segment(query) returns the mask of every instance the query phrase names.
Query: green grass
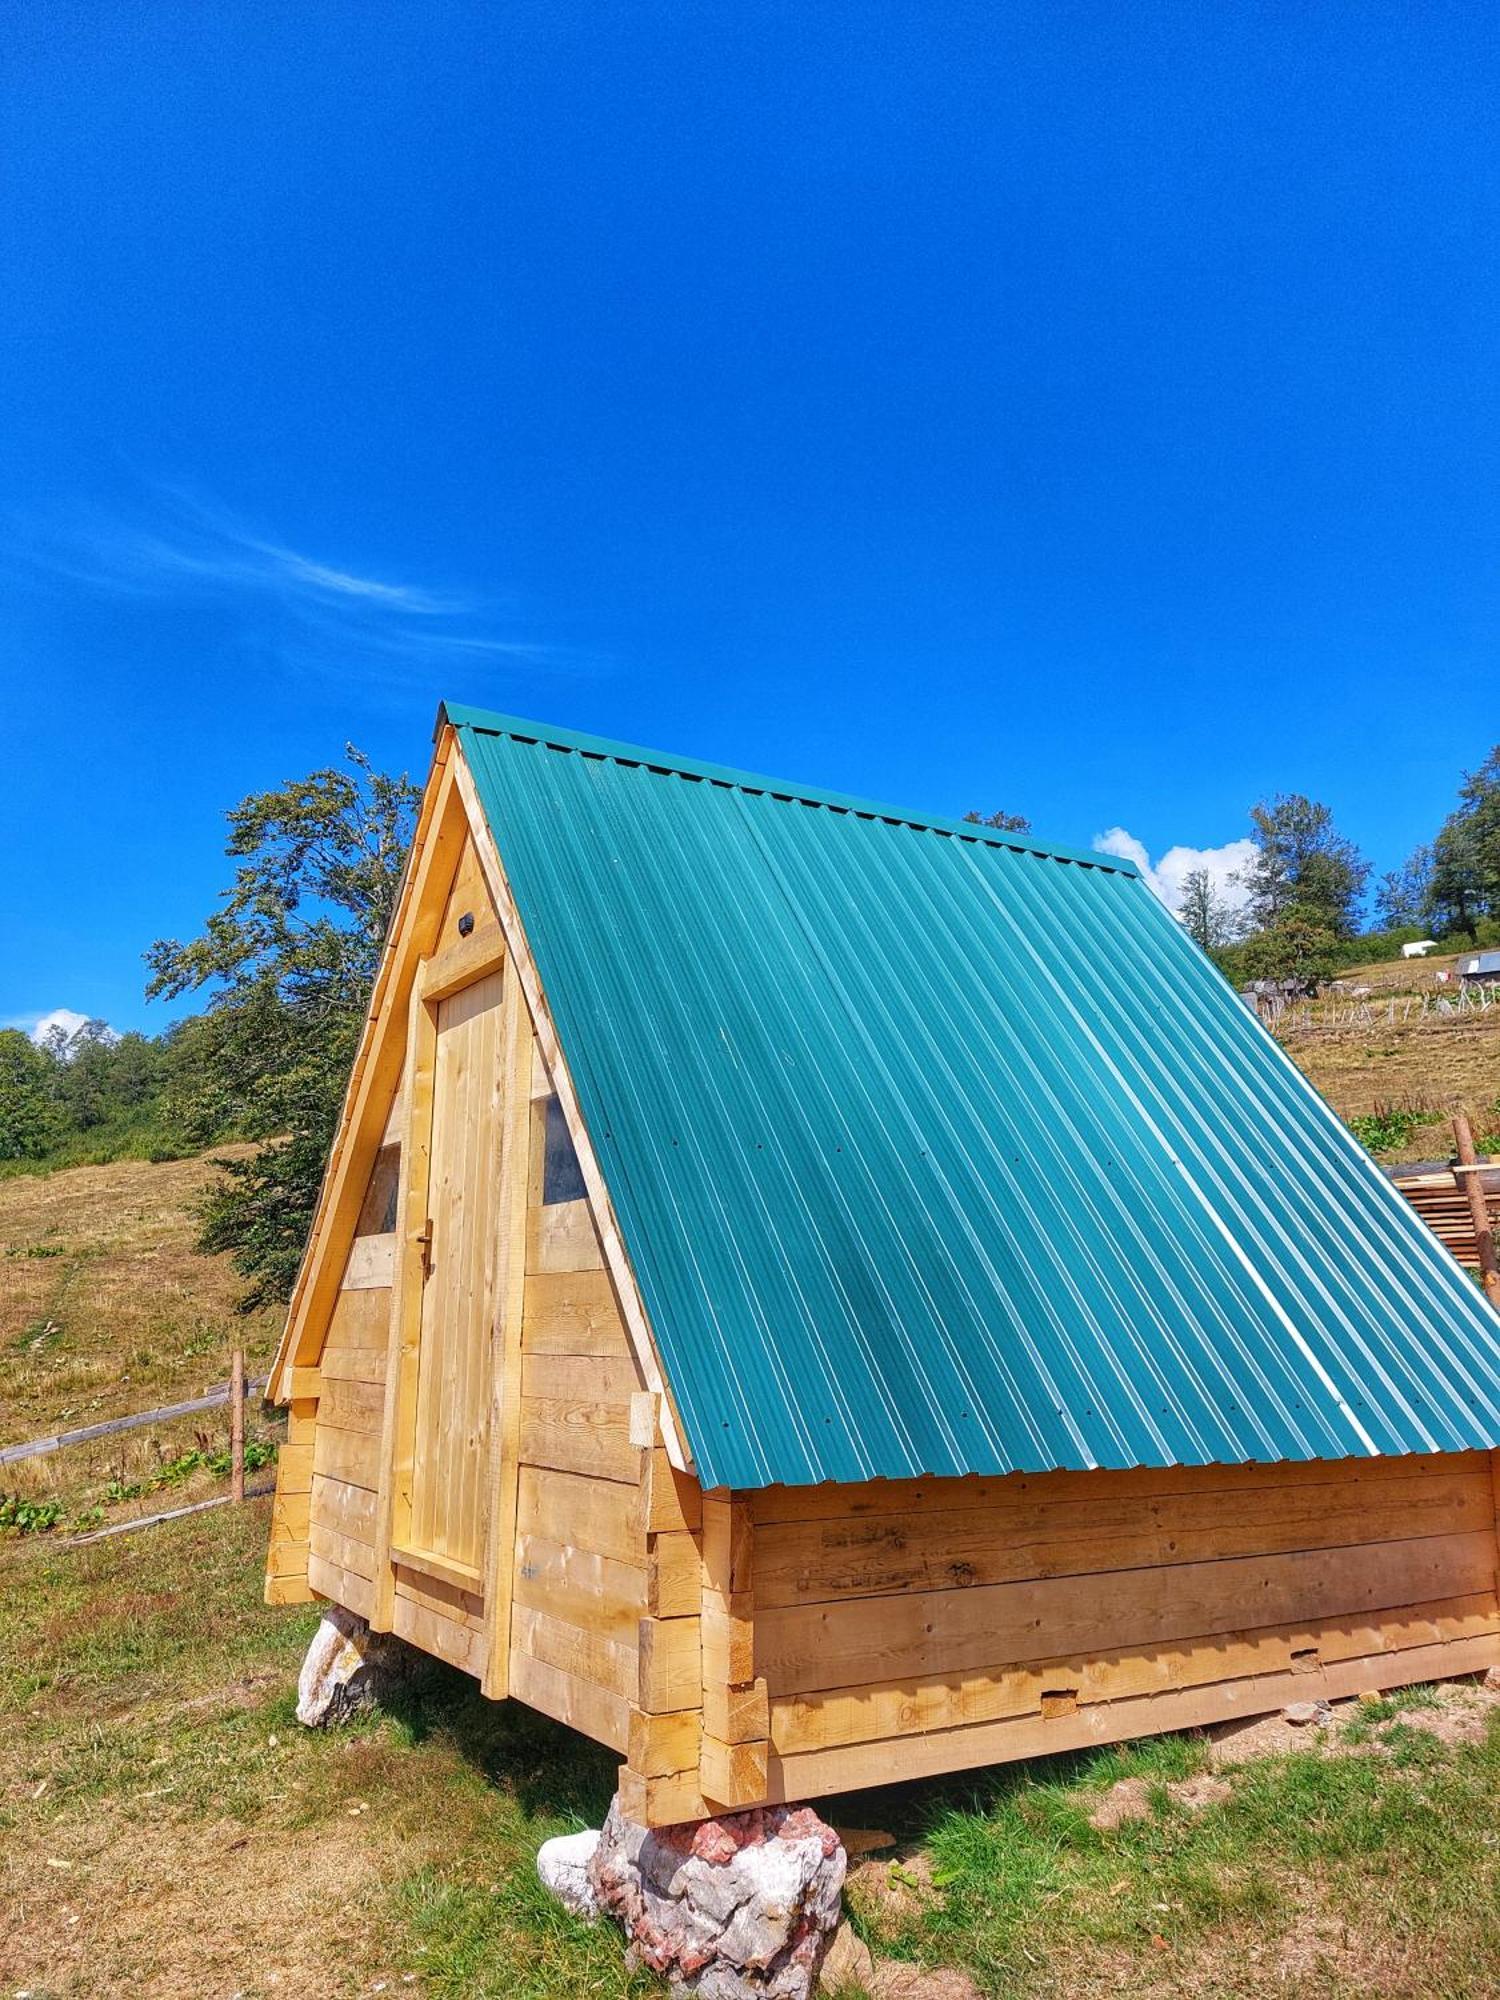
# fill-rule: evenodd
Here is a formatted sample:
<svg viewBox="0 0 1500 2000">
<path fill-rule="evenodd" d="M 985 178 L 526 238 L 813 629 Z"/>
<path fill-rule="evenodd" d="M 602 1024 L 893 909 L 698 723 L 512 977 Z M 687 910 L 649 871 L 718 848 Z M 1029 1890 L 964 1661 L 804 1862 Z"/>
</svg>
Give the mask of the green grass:
<svg viewBox="0 0 1500 2000">
<path fill-rule="evenodd" d="M 1365 1754 L 1304 1753 L 1253 1763 L 1230 1775 L 1231 1797 L 1195 1813 L 1174 1800 L 1168 1785 L 1207 1768 L 1207 1744 L 1184 1736 L 985 1773 L 966 1787 L 952 1781 L 846 1802 L 862 1823 L 886 1825 L 931 1863 L 932 1891 L 885 1905 L 855 1897 L 862 1934 L 877 1952 L 969 1969 L 996 1998 L 1154 1991 L 1246 1995 L 1269 1991 L 1350 1997 L 1376 1992 L 1416 1996 L 1493 1995 L 1500 1986 L 1500 1740 L 1493 1725 L 1482 1744 L 1451 1749 L 1400 1718 L 1438 1700 L 1430 1690 L 1410 1690 L 1361 1712 Z M 1150 1817 L 1105 1832 L 1091 1826 L 1088 1813 L 1109 1787 L 1122 1778 L 1141 1778 L 1150 1790 Z"/>
<path fill-rule="evenodd" d="M 434 1665 L 390 1712 L 340 1731 L 304 1733 L 292 1719 L 296 1671 L 316 1617 L 310 1608 L 267 1610 L 258 1595 L 268 1509 L 262 1501 L 72 1551 L 27 1543 L 0 1559 L 0 1907 L 0 1990 L 47 1996 L 240 1992 L 246 2000 L 369 1993 L 377 1983 L 446 2000 L 619 2000 L 658 1989 L 626 1974 L 619 1937 L 570 1920 L 536 1885 L 534 1851 L 548 1834 L 600 1823 L 615 1779 L 612 1755 L 517 1705 L 484 1703 L 471 1680 Z M 1361 1743 L 1355 1754 L 1300 1753 L 1233 1772 L 1229 1799 L 1193 1813 L 1171 1789 L 1206 1769 L 1207 1744 L 1188 1735 L 826 1802 L 837 1824 L 888 1827 L 901 1841 L 892 1894 L 873 1896 L 858 1876 L 850 1898 L 864 1936 L 881 1955 L 966 1968 L 993 2000 L 1134 1993 L 1449 2000 L 1495 1993 L 1500 1955 L 1500 1741 L 1449 1746 L 1415 1724 L 1441 1697 L 1417 1688 L 1362 1705 L 1345 1735 Z M 1150 1815 L 1104 1833 L 1089 1823 L 1094 1805 L 1120 1779 L 1143 1781 Z"/>
<path fill-rule="evenodd" d="M 303 1732 L 293 1720 L 297 1668 L 317 1619 L 313 1609 L 267 1610 L 259 1596 L 269 1506 L 260 1501 L 75 1550 L 18 1544 L 0 1558 L 0 1904 L 0 1991 L 29 1990 L 42 2000 L 111 1994 L 241 1993 L 248 2000 L 368 1993 L 381 1977 L 396 1991 L 549 2000 L 565 1994 L 603 2000 L 651 1989 L 627 1977 L 619 1937 L 577 1924 L 544 1897 L 534 1877 L 535 1848 L 550 1834 L 600 1822 L 615 1780 L 612 1755 L 517 1706 L 484 1703 L 472 1682 L 435 1664 L 394 1712 L 333 1732 Z"/>
</svg>

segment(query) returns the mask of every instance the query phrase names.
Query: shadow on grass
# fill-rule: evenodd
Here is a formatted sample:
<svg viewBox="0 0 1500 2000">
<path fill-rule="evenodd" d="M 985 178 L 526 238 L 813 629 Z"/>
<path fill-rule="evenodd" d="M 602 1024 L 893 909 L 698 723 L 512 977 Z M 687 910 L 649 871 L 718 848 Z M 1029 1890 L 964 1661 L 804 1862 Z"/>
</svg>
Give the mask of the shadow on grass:
<svg viewBox="0 0 1500 2000">
<path fill-rule="evenodd" d="M 492 1701 L 481 1695 L 471 1676 L 425 1655 L 410 1678 L 381 1705 L 413 1745 L 442 1740 L 490 1784 L 512 1797 L 528 1817 L 599 1826 L 615 1790 L 619 1757 L 605 1747 L 517 1701 Z M 952 1816 L 989 1817 L 1023 1794 L 1104 1788 L 1128 1775 L 1163 1782 L 1191 1775 L 1206 1763 L 1205 1738 L 1178 1734 L 837 1795 L 814 1802 L 822 1816 L 839 1826 L 878 1826 L 891 1832 L 902 1845 L 920 1843 Z"/>
<path fill-rule="evenodd" d="M 489 1785 L 513 1798 L 527 1818 L 598 1827 L 616 1787 L 619 1756 L 601 1745 L 515 1700 L 495 1701 L 484 1697 L 471 1677 L 434 1659 L 424 1657 L 412 1677 L 383 1700 L 382 1709 L 413 1745 L 441 1741 L 482 1776 Z"/>
</svg>

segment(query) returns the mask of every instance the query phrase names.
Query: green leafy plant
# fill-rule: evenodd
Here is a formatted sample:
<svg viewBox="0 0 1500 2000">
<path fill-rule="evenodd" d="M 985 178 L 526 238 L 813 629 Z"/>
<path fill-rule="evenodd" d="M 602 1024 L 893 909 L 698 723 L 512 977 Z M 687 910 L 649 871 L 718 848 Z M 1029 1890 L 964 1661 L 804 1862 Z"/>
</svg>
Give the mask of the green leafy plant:
<svg viewBox="0 0 1500 2000">
<path fill-rule="evenodd" d="M 1406 1144 L 1417 1130 L 1431 1121 L 1426 1115 L 1414 1110 L 1391 1106 L 1378 1106 L 1372 1113 L 1354 1117 L 1348 1121 L 1351 1131 L 1368 1152 L 1377 1154 L 1389 1151 Z"/>
<path fill-rule="evenodd" d="M 18 1535 L 28 1535 L 49 1532 L 57 1525 L 64 1511 L 61 1502 L 55 1499 L 39 1500 L 29 1499 L 19 1494 L 0 1495 L 0 1529 Z"/>
<path fill-rule="evenodd" d="M 195 1446 L 162 1464 L 155 1472 L 141 1479 L 129 1481 L 112 1478 L 104 1490 L 107 1503 L 113 1505 L 140 1498 L 155 1492 L 183 1485 L 196 1474 L 204 1471 L 219 1480 L 228 1477 L 232 1468 L 231 1454 L 227 1449 L 211 1450 L 205 1447 Z M 259 1471 L 275 1460 L 277 1446 L 266 1440 L 248 1440 L 243 1448 L 246 1472 Z"/>
</svg>

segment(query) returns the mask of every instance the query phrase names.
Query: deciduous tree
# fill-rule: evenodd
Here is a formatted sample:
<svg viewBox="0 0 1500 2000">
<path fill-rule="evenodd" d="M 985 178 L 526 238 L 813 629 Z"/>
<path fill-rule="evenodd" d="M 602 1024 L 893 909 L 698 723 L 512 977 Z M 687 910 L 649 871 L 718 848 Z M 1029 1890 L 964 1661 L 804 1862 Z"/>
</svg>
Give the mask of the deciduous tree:
<svg viewBox="0 0 1500 2000">
<path fill-rule="evenodd" d="M 54 1059 L 19 1029 L 0 1029 L 0 1160 L 43 1159 L 57 1138 L 58 1122 L 52 1087 Z"/>
<path fill-rule="evenodd" d="M 1243 923 L 1238 907 L 1225 896 L 1207 868 L 1190 871 L 1183 879 L 1178 915 L 1185 928 L 1204 951 L 1218 950 L 1234 942 L 1242 933 Z"/>
<path fill-rule="evenodd" d="M 1500 916 L 1500 748 L 1498 744 L 1476 771 L 1466 774 L 1459 790 L 1460 805 L 1445 821 L 1434 842 L 1428 915 L 1435 929 L 1476 936 L 1479 919 Z"/>
<path fill-rule="evenodd" d="M 1432 845 L 1422 845 L 1400 867 L 1381 876 L 1375 895 L 1376 913 L 1383 927 L 1392 930 L 1422 925 L 1426 922 L 1431 898 L 1434 864 Z"/>
<path fill-rule="evenodd" d="M 287 1295 L 298 1267 L 410 840 L 419 790 L 406 779 L 377 774 L 362 753 L 347 747 L 348 769 L 322 769 L 273 791 L 252 795 L 230 812 L 226 855 L 238 864 L 231 887 L 196 939 L 159 941 L 148 952 L 153 997 L 203 990 L 210 996 L 206 1013 L 175 1057 L 173 1108 L 185 1127 L 210 1137 L 230 1125 L 266 1142 L 252 1159 L 220 1162 L 222 1177 L 206 1200 L 203 1247 L 229 1250 L 249 1285 L 247 1306 Z"/>
<path fill-rule="evenodd" d="M 1280 794 L 1253 807 L 1250 815 L 1256 854 L 1243 874 L 1249 916 L 1256 931 L 1270 930 L 1296 908 L 1314 925 L 1341 937 L 1352 937 L 1359 930 L 1360 905 L 1371 867 L 1351 840 L 1336 832 L 1330 807 L 1299 794 Z"/>
</svg>

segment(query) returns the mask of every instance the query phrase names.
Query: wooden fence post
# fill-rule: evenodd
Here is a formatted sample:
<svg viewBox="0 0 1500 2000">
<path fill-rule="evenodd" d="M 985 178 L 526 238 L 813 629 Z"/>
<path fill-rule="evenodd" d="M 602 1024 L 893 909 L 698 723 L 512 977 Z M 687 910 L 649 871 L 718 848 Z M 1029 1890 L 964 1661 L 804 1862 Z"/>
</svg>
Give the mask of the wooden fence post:
<svg viewBox="0 0 1500 2000">
<path fill-rule="evenodd" d="M 235 1502 L 242 1502 L 245 1495 L 244 1429 L 245 1377 L 243 1349 L 237 1346 L 232 1354 L 230 1399 L 231 1417 L 231 1499 Z"/>
<path fill-rule="evenodd" d="M 1458 1159 L 1454 1172 L 1455 1179 L 1466 1192 L 1475 1236 L 1476 1252 L 1483 1288 L 1491 1303 L 1500 1308 L 1500 1268 L 1482 1177 L 1484 1169 L 1479 1162 L 1469 1121 L 1466 1113 L 1456 1112 L 1451 1119 Z"/>
</svg>

